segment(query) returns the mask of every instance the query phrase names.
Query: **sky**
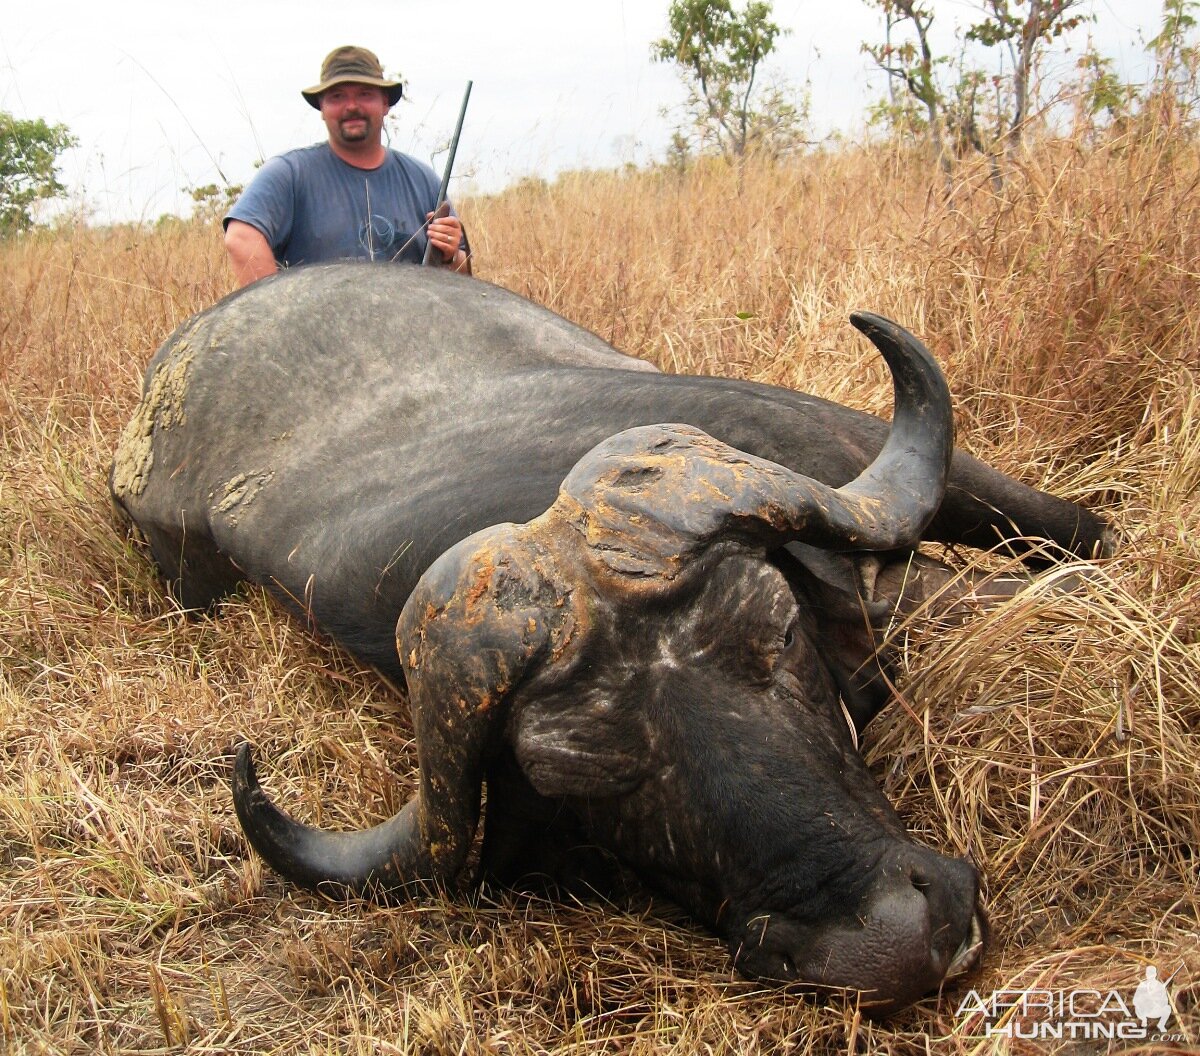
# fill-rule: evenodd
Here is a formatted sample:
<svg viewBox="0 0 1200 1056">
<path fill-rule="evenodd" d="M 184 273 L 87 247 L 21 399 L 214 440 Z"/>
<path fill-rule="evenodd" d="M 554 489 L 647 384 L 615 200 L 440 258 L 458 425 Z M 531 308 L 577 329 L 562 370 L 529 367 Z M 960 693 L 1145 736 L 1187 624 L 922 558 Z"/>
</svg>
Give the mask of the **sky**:
<svg viewBox="0 0 1200 1056">
<path fill-rule="evenodd" d="M 507 0 L 503 4 L 478 0 L 212 0 L 199 4 L 137 0 L 61 0 L 47 8 L 31 3 L 9 5 L 0 28 L 0 111 L 67 125 L 80 141 L 59 166 L 72 203 L 94 222 L 153 220 L 164 213 L 188 214 L 192 203 L 188 188 L 214 183 L 245 184 L 258 160 L 325 138 L 319 115 L 298 94 L 317 81 L 321 60 L 335 45 L 359 44 L 375 50 L 389 75 L 402 74 L 410 87 L 389 121 L 390 145 L 431 163 L 440 175 L 467 81 L 474 82 L 450 194 L 494 191 L 525 176 L 551 177 L 564 169 L 640 164 L 662 157 L 678 118 L 664 111 L 680 105 L 686 92 L 674 68 L 650 61 L 650 44 L 666 32 L 668 0 Z M 860 131 L 866 106 L 886 92 L 885 77 L 861 51 L 861 43 L 882 38 L 882 17 L 862 0 L 774 0 L 774 18 L 789 33 L 779 41 L 770 66 L 792 83 L 809 89 L 816 134 Z M 1084 0 L 1097 20 L 1069 40 L 1075 55 L 1089 37 L 1127 79 L 1145 77 L 1144 43 L 1161 24 L 1161 0 Z M 979 0 L 932 0 L 936 51 L 954 52 L 954 31 L 977 15 Z M 1075 62 L 1070 53 L 1055 60 L 1067 69 Z"/>
</svg>

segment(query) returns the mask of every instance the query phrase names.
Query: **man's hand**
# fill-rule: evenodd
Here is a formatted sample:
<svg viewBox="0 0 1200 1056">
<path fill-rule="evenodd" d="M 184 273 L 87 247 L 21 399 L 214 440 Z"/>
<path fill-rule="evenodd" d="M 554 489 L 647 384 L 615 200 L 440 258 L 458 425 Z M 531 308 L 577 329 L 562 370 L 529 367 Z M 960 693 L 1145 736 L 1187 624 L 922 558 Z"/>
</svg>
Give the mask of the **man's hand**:
<svg viewBox="0 0 1200 1056">
<path fill-rule="evenodd" d="M 460 251 L 463 231 L 462 224 L 458 218 L 448 213 L 448 206 L 444 203 L 439 210 L 440 215 L 435 219 L 432 212 L 426 214 L 428 222 L 427 237 L 438 254 L 440 263 L 448 266 L 455 265 L 460 270 L 464 270 L 463 265 L 466 261 L 466 254 Z"/>
</svg>

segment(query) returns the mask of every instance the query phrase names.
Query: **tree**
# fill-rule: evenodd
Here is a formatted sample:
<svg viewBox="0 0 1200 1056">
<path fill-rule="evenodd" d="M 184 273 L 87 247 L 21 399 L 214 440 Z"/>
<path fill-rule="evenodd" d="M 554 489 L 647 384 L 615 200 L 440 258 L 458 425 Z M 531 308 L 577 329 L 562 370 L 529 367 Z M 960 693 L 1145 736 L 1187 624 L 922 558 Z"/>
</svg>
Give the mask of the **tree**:
<svg viewBox="0 0 1200 1056">
<path fill-rule="evenodd" d="M 1083 15 L 1070 13 L 1079 7 L 1080 0 L 1011 0 L 984 0 L 985 19 L 967 30 L 967 38 L 989 46 L 1006 45 L 1012 64 L 1012 115 L 1006 135 L 1008 148 L 1018 147 L 1028 119 L 1030 84 L 1040 45 L 1078 26 L 1084 19 Z M 1028 1 L 1028 13 L 1018 10 Z"/>
<path fill-rule="evenodd" d="M 16 118 L 9 113 L 0 111 L 0 238 L 29 229 L 34 223 L 32 208 L 37 202 L 65 194 L 65 187 L 59 182 L 56 167 L 59 155 L 78 142 L 64 125 L 49 125 L 43 119 L 26 120 Z"/>
<path fill-rule="evenodd" d="M 929 41 L 929 31 L 934 19 L 933 10 L 914 0 L 873 0 L 885 16 L 886 40 L 883 45 L 863 45 L 863 49 L 889 77 L 889 86 L 900 83 L 910 98 L 924 110 L 924 125 L 938 162 L 945 168 L 949 164 L 943 146 L 942 133 L 944 97 L 937 84 L 934 65 L 945 60 L 934 57 Z M 892 31 L 905 22 L 909 23 L 916 37 L 915 41 L 892 42 Z M 903 115 L 912 113 L 907 106 L 896 102 L 893 89 L 889 111 L 893 115 Z"/>
<path fill-rule="evenodd" d="M 1148 94 L 1147 105 L 1165 115 L 1170 114 L 1188 120 L 1194 119 L 1200 104 L 1200 48 L 1188 42 L 1188 36 L 1198 25 L 1196 14 L 1200 11 L 1200 3 L 1195 0 L 1164 0 L 1163 20 L 1160 32 L 1148 43 L 1155 56 L 1157 68 L 1154 84 Z"/>
<path fill-rule="evenodd" d="M 1186 35 L 1197 26 L 1196 10 L 1200 10 L 1200 4 L 1195 0 L 1165 0 L 1162 26 L 1159 33 L 1149 43 L 1162 69 L 1169 74 L 1186 71 L 1196 63 L 1196 48 L 1187 44 Z"/>
<path fill-rule="evenodd" d="M 195 204 L 193 216 L 206 221 L 214 221 L 225 215 L 244 189 L 244 184 L 221 184 L 211 183 L 182 189 L 188 191 Z"/>
<path fill-rule="evenodd" d="M 1090 40 L 1077 62 L 1079 72 L 1079 90 L 1076 109 L 1076 127 L 1086 139 L 1093 139 L 1104 127 L 1123 126 L 1132 114 L 1138 94 L 1137 87 L 1124 81 L 1118 76 L 1114 60 L 1099 53 Z"/>
<path fill-rule="evenodd" d="M 981 0 L 982 19 L 967 29 L 964 39 L 991 48 L 1003 45 L 1007 49 L 1011 74 L 1007 77 L 972 68 L 960 59 L 957 80 L 948 91 L 940 87 L 936 69 L 948 59 L 933 55 L 929 33 L 934 19 L 932 5 L 914 0 L 869 0 L 885 14 L 885 44 L 862 47 L 889 76 L 892 103 L 876 112 L 885 117 L 910 113 L 910 103 L 918 103 L 925 113 L 924 125 L 935 155 L 945 170 L 951 160 L 944 145 L 947 139 L 958 154 L 972 148 L 990 154 L 1000 140 L 1011 150 L 1017 146 L 1028 122 L 1032 85 L 1042 46 L 1083 22 L 1084 16 L 1074 13 L 1082 0 Z M 895 84 L 904 86 L 909 104 L 896 104 Z M 907 27 L 912 38 L 893 42 L 894 30 Z"/>
<path fill-rule="evenodd" d="M 751 100 L 760 83 L 761 63 L 771 53 L 782 30 L 771 18 L 771 3 L 750 0 L 742 12 L 735 11 L 730 0 L 673 0 L 668 12 L 669 35 L 655 42 L 650 50 L 653 60 L 676 64 L 689 82 L 690 94 L 688 106 L 698 138 L 705 144 L 715 145 L 725 156 L 740 157 L 758 146 L 777 154 L 799 143 L 807 109 L 789 101 L 787 89 L 777 81 L 766 84 L 765 107 L 755 110 Z"/>
</svg>

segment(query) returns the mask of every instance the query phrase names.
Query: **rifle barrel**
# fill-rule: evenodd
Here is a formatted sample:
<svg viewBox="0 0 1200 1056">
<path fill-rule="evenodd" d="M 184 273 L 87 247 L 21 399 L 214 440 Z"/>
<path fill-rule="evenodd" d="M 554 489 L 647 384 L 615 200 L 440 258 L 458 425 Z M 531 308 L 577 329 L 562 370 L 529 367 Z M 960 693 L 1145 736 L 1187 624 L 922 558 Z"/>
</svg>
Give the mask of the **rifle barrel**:
<svg viewBox="0 0 1200 1056">
<path fill-rule="evenodd" d="M 448 186 L 454 163 L 458 144 L 473 82 L 468 80 L 450 147 L 439 190 L 434 212 L 434 219 L 438 217 L 440 211 L 447 198 Z M 432 255 L 433 249 L 432 242 L 427 239 L 422 265 L 428 265 Z"/>
</svg>

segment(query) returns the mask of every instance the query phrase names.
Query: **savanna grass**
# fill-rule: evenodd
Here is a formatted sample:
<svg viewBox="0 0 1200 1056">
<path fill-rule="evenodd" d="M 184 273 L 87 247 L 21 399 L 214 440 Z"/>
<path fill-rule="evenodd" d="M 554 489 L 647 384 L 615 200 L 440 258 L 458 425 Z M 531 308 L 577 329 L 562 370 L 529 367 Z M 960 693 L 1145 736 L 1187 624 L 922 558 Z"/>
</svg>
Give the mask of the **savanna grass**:
<svg viewBox="0 0 1200 1056">
<path fill-rule="evenodd" d="M 1005 606 L 949 628 L 921 615 L 893 631 L 905 648 L 895 701 L 866 737 L 867 759 L 914 832 L 943 851 L 974 856 L 984 872 L 994 940 L 974 989 L 1087 987 L 1130 995 L 1147 963 L 1172 979 L 1179 1049 L 1199 1040 L 1195 1012 L 1200 976 L 1195 849 L 1200 832 L 1200 676 L 1198 295 L 1200 283 L 1200 150 L 1169 127 L 1094 143 L 1056 142 L 1031 146 L 996 189 L 987 166 L 962 166 L 948 185 L 915 154 L 879 147 L 821 152 L 782 166 L 698 164 L 685 172 L 582 173 L 461 203 L 477 254 L 476 274 L 526 294 L 668 370 L 706 371 L 791 385 L 886 414 L 891 394 L 882 365 L 845 319 L 857 307 L 892 315 L 922 336 L 948 369 L 963 445 L 1025 480 L 1108 512 L 1122 530 L 1118 556 L 1081 573 L 1070 593 L 1043 582 Z M 226 781 L 234 744 L 247 735 L 271 758 L 270 783 L 290 810 L 326 825 L 356 827 L 394 812 L 414 788 L 415 758 L 404 698 L 250 589 L 210 616 L 182 615 L 109 508 L 105 473 L 116 438 L 137 397 L 145 360 L 175 326 L 231 288 L 216 229 L 198 222 L 38 235 L 0 245 L 0 760 L 0 1050 L 8 1052 L 857 1052 L 1050 1052 L 1054 1044 L 981 1039 L 979 1020 L 955 1015 L 965 989 L 934 996 L 884 1024 L 864 1020 L 848 997 L 820 1003 L 734 978 L 716 941 L 637 888 L 615 904 L 557 902 L 501 893 L 459 894 L 398 908 L 332 904 L 286 887 L 248 854 L 233 815 Z M 999 559 L 946 554 L 963 565 Z"/>
</svg>

